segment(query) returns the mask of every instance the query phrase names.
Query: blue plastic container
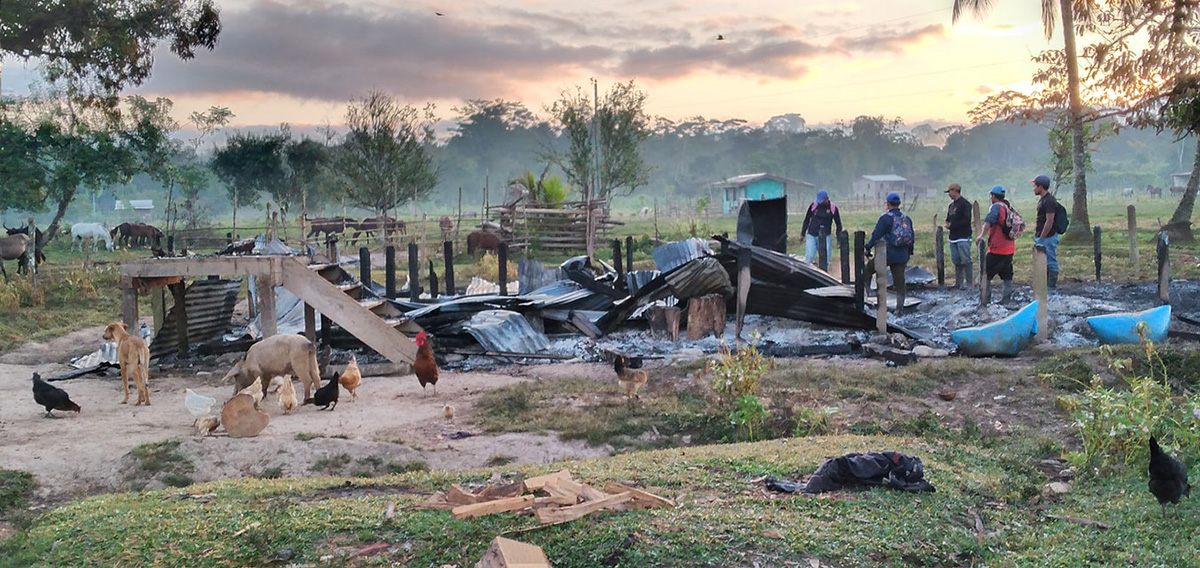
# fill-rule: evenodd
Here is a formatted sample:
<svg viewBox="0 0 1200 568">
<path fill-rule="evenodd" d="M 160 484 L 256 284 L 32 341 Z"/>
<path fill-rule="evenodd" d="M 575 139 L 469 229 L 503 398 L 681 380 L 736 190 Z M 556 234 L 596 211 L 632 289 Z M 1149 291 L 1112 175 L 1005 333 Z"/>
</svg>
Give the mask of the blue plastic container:
<svg viewBox="0 0 1200 568">
<path fill-rule="evenodd" d="M 996 356 L 1015 356 L 1027 346 L 1037 332 L 1037 309 L 1038 303 L 1035 301 L 1008 317 L 985 325 L 954 330 L 951 334 L 951 340 L 957 345 L 959 353 L 971 357 Z"/>
<path fill-rule="evenodd" d="M 1138 322 L 1146 322 L 1148 338 L 1155 342 L 1164 341 L 1167 337 L 1171 316 L 1171 305 L 1165 305 L 1140 312 L 1127 312 L 1088 317 L 1087 322 L 1102 344 L 1116 344 L 1139 343 L 1137 328 Z"/>
</svg>

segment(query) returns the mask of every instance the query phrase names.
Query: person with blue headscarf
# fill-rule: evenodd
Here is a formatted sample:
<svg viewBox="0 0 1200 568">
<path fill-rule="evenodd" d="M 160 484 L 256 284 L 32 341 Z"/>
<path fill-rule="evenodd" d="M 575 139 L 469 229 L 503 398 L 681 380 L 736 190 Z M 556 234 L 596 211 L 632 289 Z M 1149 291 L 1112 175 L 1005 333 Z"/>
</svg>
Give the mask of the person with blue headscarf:
<svg viewBox="0 0 1200 568">
<path fill-rule="evenodd" d="M 834 223 L 839 234 L 843 229 L 839 211 L 829 198 L 828 194 L 825 190 L 821 190 L 816 193 L 815 200 L 807 210 L 803 221 L 802 230 L 805 240 L 805 260 L 812 264 L 818 256 L 818 246 L 825 246 L 827 253 L 827 259 L 832 259 L 832 243 L 833 227 Z"/>
</svg>

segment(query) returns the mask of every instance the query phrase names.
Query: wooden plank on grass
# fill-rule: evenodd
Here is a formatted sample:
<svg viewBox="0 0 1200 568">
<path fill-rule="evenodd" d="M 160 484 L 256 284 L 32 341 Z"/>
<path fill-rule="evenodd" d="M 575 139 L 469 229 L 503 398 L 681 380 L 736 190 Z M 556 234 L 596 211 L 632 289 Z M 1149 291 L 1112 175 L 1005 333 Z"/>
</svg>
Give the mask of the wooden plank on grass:
<svg viewBox="0 0 1200 568">
<path fill-rule="evenodd" d="M 542 489 L 547 482 L 553 479 L 571 479 L 571 474 L 569 470 L 564 469 L 557 472 L 525 479 L 523 483 L 526 491 L 534 491 Z"/>
<path fill-rule="evenodd" d="M 580 484 L 581 489 L 580 494 L 585 502 L 592 501 L 596 501 L 607 497 L 607 494 L 587 484 Z"/>
<path fill-rule="evenodd" d="M 478 496 L 464 489 L 457 485 L 452 484 L 446 497 L 446 501 L 453 505 L 468 505 L 480 502 Z"/>
<path fill-rule="evenodd" d="M 673 508 L 676 506 L 674 502 L 670 500 L 645 491 L 630 487 L 614 482 L 610 482 L 605 485 L 605 492 L 612 494 L 617 494 L 627 492 L 632 494 L 635 501 L 646 504 L 652 507 Z"/>
<path fill-rule="evenodd" d="M 460 519 L 478 517 L 503 512 L 516 511 L 530 506 L 534 503 L 535 495 L 524 495 L 515 497 L 467 505 L 456 506 L 451 511 L 453 518 Z"/>
<path fill-rule="evenodd" d="M 525 491 L 523 482 L 519 481 L 501 485 L 490 485 L 479 492 L 477 495 L 478 502 L 514 497 L 522 495 Z"/>
<path fill-rule="evenodd" d="M 538 521 L 543 524 L 555 524 L 569 522 L 600 510 L 617 507 L 634 499 L 632 493 L 626 492 L 616 495 L 610 495 L 602 499 L 587 502 L 576 505 L 554 509 L 537 509 L 534 513 Z"/>
</svg>

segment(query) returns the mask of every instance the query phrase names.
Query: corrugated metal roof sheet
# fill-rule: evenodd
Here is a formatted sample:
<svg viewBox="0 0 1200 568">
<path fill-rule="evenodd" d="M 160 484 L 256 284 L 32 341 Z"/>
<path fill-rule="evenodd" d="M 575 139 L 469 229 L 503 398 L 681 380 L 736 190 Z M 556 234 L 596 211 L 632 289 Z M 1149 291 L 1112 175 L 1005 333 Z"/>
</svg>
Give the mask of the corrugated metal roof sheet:
<svg viewBox="0 0 1200 568">
<path fill-rule="evenodd" d="M 490 351 L 517 353 L 537 353 L 549 349 L 549 341 L 545 335 L 535 330 L 521 314 L 505 310 L 488 310 L 477 313 L 462 326 L 481 346 Z"/>
<path fill-rule="evenodd" d="M 186 287 L 185 298 L 185 307 L 188 325 L 188 341 L 191 346 L 216 339 L 222 336 L 229 327 L 234 307 L 237 302 L 238 293 L 242 283 L 241 279 L 223 280 L 206 279 L 194 281 Z M 177 311 L 173 305 L 164 319 L 162 328 L 158 330 L 151 344 L 151 359 L 176 352 L 178 344 L 176 331 Z"/>
<path fill-rule="evenodd" d="M 882 182 L 902 182 L 907 181 L 906 178 L 892 174 L 888 174 L 886 175 L 864 175 L 861 177 L 869 181 Z"/>
<path fill-rule="evenodd" d="M 753 279 L 794 287 L 798 289 L 821 288 L 829 286 L 840 285 L 840 281 L 816 267 L 800 259 L 760 247 L 756 247 L 719 237 L 714 237 L 727 246 L 731 255 L 736 257 L 737 251 L 743 248 L 750 248 L 752 252 L 751 263 L 751 272 Z"/>
<path fill-rule="evenodd" d="M 711 294 L 719 294 L 726 298 L 732 297 L 734 291 L 729 275 L 720 262 L 715 257 L 706 257 L 692 261 L 665 275 L 666 282 L 675 296 L 681 299 L 695 298 Z"/>
<path fill-rule="evenodd" d="M 816 187 L 812 184 L 801 180 L 797 180 L 767 173 L 755 173 L 736 176 L 721 181 L 714 184 L 719 187 L 736 187 L 749 184 L 762 179 L 768 179 L 780 182 L 789 185 L 797 185 L 811 187 Z"/>
<path fill-rule="evenodd" d="M 661 272 L 656 270 L 640 270 L 625 273 L 625 279 L 626 287 L 630 294 L 634 294 L 643 286 L 661 274 Z"/>
<path fill-rule="evenodd" d="M 692 260 L 711 255 L 711 251 L 706 240 L 694 237 L 686 240 L 665 244 L 655 248 L 652 253 L 656 266 L 660 272 L 667 272 Z"/>
</svg>

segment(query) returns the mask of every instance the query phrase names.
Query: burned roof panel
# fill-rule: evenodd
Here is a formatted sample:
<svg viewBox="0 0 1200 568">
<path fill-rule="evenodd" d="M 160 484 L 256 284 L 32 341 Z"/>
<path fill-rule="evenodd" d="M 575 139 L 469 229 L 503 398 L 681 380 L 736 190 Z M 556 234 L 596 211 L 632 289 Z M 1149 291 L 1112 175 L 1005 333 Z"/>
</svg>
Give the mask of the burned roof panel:
<svg viewBox="0 0 1200 568">
<path fill-rule="evenodd" d="M 665 244 L 655 248 L 652 253 L 656 266 L 660 272 L 667 272 L 692 260 L 713 254 L 706 240 L 694 237 L 686 240 Z"/>
<path fill-rule="evenodd" d="M 487 351 L 514 353 L 537 353 L 549 349 L 549 341 L 545 335 L 535 330 L 521 314 L 506 310 L 487 310 L 476 314 L 463 324 L 463 328 Z"/>
</svg>

